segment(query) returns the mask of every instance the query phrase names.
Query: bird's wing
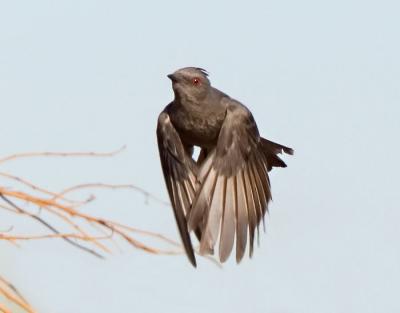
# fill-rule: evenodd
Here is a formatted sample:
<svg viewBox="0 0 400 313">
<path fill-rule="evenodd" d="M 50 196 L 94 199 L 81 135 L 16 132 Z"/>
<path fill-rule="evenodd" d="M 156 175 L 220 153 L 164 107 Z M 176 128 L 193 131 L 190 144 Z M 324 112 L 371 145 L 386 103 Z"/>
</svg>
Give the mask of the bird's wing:
<svg viewBox="0 0 400 313">
<path fill-rule="evenodd" d="M 158 118 L 157 133 L 158 146 L 163 173 L 177 223 L 178 229 L 187 255 L 192 264 L 196 267 L 196 261 L 190 237 L 187 226 L 186 216 L 189 212 L 190 208 L 195 196 L 196 178 L 196 164 L 186 152 L 179 135 L 170 120 L 169 116 L 166 112 L 162 112 Z"/>
<path fill-rule="evenodd" d="M 197 177 L 201 185 L 197 192 L 195 200 L 188 220 L 189 230 L 194 229 L 203 224 L 200 252 L 204 254 L 212 254 L 215 243 L 220 235 L 219 250 L 219 257 L 222 263 L 228 258 L 232 250 L 236 232 L 236 259 L 239 263 L 245 252 L 247 240 L 247 233 L 249 229 L 250 245 L 250 257 L 253 251 L 254 234 L 267 209 L 267 205 L 271 198 L 270 185 L 268 174 L 268 161 L 264 153 L 256 124 L 249 110 L 236 101 L 229 99 L 226 115 L 218 139 L 216 148 L 212 150 L 202 164 Z"/>
</svg>

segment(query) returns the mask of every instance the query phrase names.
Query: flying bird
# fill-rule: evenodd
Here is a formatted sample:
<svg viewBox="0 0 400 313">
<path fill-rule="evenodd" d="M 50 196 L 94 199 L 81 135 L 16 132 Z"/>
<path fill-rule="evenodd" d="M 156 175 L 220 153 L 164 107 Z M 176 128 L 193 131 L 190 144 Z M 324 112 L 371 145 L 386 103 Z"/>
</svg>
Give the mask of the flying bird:
<svg viewBox="0 0 400 313">
<path fill-rule="evenodd" d="M 167 76 L 171 80 L 175 99 L 165 107 L 158 117 L 157 138 L 161 164 L 165 180 L 178 228 L 186 253 L 192 265 L 196 267 L 196 260 L 190 235 L 193 230 L 200 243 L 200 255 L 214 254 L 214 249 L 219 237 L 219 258 L 222 263 L 227 260 L 236 241 L 236 262 L 240 262 L 244 255 L 249 236 L 249 253 L 252 257 L 255 233 L 267 210 L 271 196 L 270 181 L 267 173 L 274 167 L 286 167 L 285 163 L 278 157 L 278 153 L 294 154 L 292 149 L 261 137 L 254 119 L 247 107 L 226 94 L 211 86 L 207 73 L 203 68 L 185 67 Z M 198 159 L 193 159 L 194 145 L 201 148 Z"/>
</svg>

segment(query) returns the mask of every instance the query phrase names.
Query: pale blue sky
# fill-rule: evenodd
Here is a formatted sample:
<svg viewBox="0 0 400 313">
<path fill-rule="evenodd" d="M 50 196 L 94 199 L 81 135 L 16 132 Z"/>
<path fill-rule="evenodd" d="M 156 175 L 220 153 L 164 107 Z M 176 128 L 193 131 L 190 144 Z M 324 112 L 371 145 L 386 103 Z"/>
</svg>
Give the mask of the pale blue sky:
<svg viewBox="0 0 400 313">
<path fill-rule="evenodd" d="M 400 286 L 399 209 L 400 60 L 400 5 L 398 1 L 346 1 L 286 0 L 280 1 L 9 1 L 0 1 L 0 155 L 36 150 L 112 150 L 126 144 L 128 149 L 117 158 L 104 160 L 37 160 L 13 162 L 1 168 L 55 189 L 87 181 L 136 184 L 167 200 L 158 157 L 155 136 L 155 127 L 158 114 L 173 96 L 166 74 L 184 66 L 202 66 L 210 72 L 212 84 L 251 108 L 263 136 L 293 147 L 296 155 L 286 159 L 289 168 L 274 170 L 271 175 L 274 199 L 267 230 L 253 259 L 236 266 L 232 259 L 221 271 L 205 260 L 199 260 L 198 270 L 194 270 L 184 257 L 152 256 L 123 246 L 123 250 L 101 261 L 57 241 L 26 243 L 20 249 L 0 242 L 0 271 L 15 283 L 40 313 L 165 312 L 264 312 L 275 313 L 400 312 L 398 293 Z M 178 238 L 172 211 L 156 203 L 145 204 L 142 196 L 126 192 L 101 192 L 97 204 L 103 214 L 136 226 Z M 31 224 L 17 224 L 14 216 L 0 213 L 0 230 L 15 224 L 15 231 L 43 230 Z M 88 208 L 89 212 L 98 212 L 95 205 Z"/>
</svg>

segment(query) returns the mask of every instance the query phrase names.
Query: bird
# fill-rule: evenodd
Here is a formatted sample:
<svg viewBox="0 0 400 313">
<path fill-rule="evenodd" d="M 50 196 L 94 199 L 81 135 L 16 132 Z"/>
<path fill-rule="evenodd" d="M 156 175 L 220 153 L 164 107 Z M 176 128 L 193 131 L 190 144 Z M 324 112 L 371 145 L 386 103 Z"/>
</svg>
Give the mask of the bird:
<svg viewBox="0 0 400 313">
<path fill-rule="evenodd" d="M 254 117 L 246 106 L 211 85 L 208 72 L 200 67 L 184 67 L 166 76 L 171 80 L 174 98 L 158 116 L 156 133 L 162 170 L 180 236 L 187 256 L 192 265 L 196 267 L 196 259 L 190 234 L 194 232 L 200 243 L 199 250 L 200 255 L 212 255 L 219 239 L 219 260 L 222 264 L 228 259 L 236 242 L 236 262 L 240 263 L 245 253 L 249 241 L 249 256 L 252 258 L 255 234 L 268 209 L 268 204 L 272 198 L 268 172 L 274 167 L 286 167 L 285 162 L 277 155 L 284 152 L 292 156 L 293 149 L 271 141 L 260 136 Z M 194 157 L 194 147 L 201 148 L 198 157 Z"/>
</svg>

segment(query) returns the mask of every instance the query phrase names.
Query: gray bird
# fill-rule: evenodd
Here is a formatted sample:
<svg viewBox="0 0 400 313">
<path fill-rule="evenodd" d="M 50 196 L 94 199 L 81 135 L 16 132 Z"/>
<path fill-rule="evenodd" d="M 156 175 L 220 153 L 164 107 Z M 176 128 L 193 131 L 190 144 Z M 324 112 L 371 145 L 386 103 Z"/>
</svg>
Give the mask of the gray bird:
<svg viewBox="0 0 400 313">
<path fill-rule="evenodd" d="M 213 254 L 215 245 L 219 236 L 219 258 L 222 263 L 227 260 L 233 248 L 236 234 L 236 262 L 240 262 L 245 252 L 248 233 L 249 235 L 249 253 L 252 257 L 255 231 L 264 218 L 271 196 L 270 184 L 268 173 L 273 167 L 286 167 L 286 164 L 276 155 L 283 152 L 293 154 L 293 149 L 265 139 L 260 136 L 252 114 L 245 106 L 212 86 L 204 69 L 187 66 L 167 76 L 171 79 L 175 97 L 158 116 L 157 137 L 160 157 L 163 173 L 179 231 L 186 253 L 191 263 L 196 267 L 196 261 L 189 233 L 194 231 L 200 243 L 200 254 Z M 200 153 L 196 161 L 192 157 L 194 145 L 200 147 Z"/>
</svg>

